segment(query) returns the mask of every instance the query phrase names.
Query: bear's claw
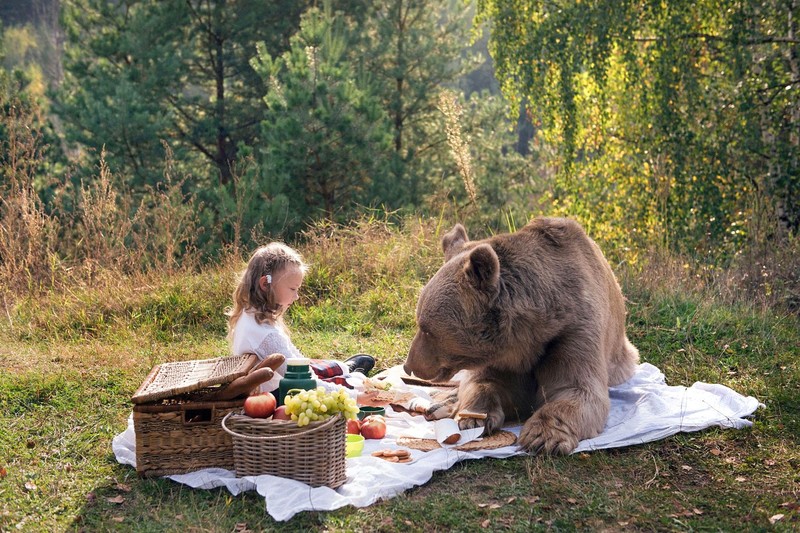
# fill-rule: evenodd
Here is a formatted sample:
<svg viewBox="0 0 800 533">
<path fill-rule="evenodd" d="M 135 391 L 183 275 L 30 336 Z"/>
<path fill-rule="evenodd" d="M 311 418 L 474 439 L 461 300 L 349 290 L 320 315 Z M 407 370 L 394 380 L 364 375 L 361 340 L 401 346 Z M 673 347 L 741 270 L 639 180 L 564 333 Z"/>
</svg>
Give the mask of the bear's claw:
<svg viewBox="0 0 800 533">
<path fill-rule="evenodd" d="M 525 423 L 518 440 L 518 445 L 529 453 L 535 454 L 540 453 L 564 455 L 571 453 L 577 446 L 579 440 L 567 427 L 555 419 L 542 417 L 537 412 Z"/>
</svg>

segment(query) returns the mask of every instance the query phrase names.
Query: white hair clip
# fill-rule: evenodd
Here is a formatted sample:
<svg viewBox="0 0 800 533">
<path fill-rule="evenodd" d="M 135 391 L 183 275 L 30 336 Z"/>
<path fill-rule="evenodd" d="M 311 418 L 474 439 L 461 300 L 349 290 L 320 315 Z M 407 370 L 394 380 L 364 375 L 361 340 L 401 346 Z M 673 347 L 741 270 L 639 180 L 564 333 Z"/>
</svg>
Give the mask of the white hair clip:
<svg viewBox="0 0 800 533">
<path fill-rule="evenodd" d="M 272 283 L 272 278 L 271 274 L 267 274 L 266 277 L 268 285 Z"/>
</svg>

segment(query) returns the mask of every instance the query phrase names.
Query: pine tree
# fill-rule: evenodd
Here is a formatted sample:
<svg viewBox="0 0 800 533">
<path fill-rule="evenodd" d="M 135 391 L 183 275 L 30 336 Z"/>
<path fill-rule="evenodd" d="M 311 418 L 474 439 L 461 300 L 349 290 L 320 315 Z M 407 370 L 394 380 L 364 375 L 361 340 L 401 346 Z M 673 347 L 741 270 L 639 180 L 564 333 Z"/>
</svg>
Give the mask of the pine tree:
<svg viewBox="0 0 800 533">
<path fill-rule="evenodd" d="M 96 152 L 105 146 L 107 161 L 117 174 L 129 177 L 135 185 L 154 184 L 161 178 L 164 155 L 161 141 L 169 142 L 178 172 L 192 174 L 197 188 L 230 183 L 239 144 L 254 144 L 265 109 L 260 99 L 264 89 L 248 63 L 260 41 L 274 54 L 284 50 L 306 3 L 293 1 L 264 2 L 257 0 L 126 0 L 114 3 L 103 0 L 65 0 L 63 20 L 68 34 L 65 63 L 66 77 L 59 95 L 58 111 L 66 123 L 68 138 Z"/>
<path fill-rule="evenodd" d="M 370 202 L 369 190 L 375 177 L 384 175 L 390 141 L 388 125 L 379 101 L 370 91 L 370 86 L 356 65 L 348 60 L 346 53 L 350 46 L 352 35 L 344 18 L 327 8 L 323 11 L 312 7 L 303 17 L 300 30 L 291 40 L 291 49 L 274 59 L 263 45 L 258 47 L 258 58 L 253 61 L 253 66 L 269 87 L 265 100 L 268 109 L 262 125 L 263 145 L 261 156 L 263 174 L 261 189 L 284 193 L 289 200 L 295 223 L 305 219 L 323 217 L 334 219 L 348 215 L 360 204 Z"/>
</svg>

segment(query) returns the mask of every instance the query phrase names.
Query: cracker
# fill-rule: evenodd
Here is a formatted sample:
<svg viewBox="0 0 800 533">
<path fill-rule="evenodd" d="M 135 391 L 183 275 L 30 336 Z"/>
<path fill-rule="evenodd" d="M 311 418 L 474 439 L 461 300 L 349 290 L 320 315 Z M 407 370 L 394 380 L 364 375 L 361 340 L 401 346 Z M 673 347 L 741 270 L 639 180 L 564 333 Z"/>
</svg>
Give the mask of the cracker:
<svg viewBox="0 0 800 533">
<path fill-rule="evenodd" d="M 373 456 L 390 462 L 407 463 L 412 461 L 411 452 L 406 449 L 385 449 L 376 451 L 371 454 Z"/>
<path fill-rule="evenodd" d="M 402 404 L 416 398 L 415 393 L 396 390 L 381 390 L 371 393 L 373 400 L 377 402 L 386 402 L 392 404 Z"/>
<path fill-rule="evenodd" d="M 457 413 L 456 418 L 467 418 L 484 420 L 488 417 L 486 413 L 481 413 L 463 410 Z"/>
<path fill-rule="evenodd" d="M 373 452 L 372 451 L 372 455 L 378 457 L 399 457 L 401 458 L 410 456 L 410 451 L 406 449 L 386 449 Z"/>
</svg>

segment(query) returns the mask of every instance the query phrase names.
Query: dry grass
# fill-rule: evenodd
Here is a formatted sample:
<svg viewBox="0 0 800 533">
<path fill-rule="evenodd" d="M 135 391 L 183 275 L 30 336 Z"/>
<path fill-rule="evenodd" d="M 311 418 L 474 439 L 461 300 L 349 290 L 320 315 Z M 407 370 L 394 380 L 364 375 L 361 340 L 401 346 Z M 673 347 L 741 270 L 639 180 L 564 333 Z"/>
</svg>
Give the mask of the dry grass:
<svg viewBox="0 0 800 533">
<path fill-rule="evenodd" d="M 42 148 L 39 130 L 27 126 L 36 119 L 31 110 L 19 102 L 12 102 L 6 113 L 0 113 L 0 128 L 4 129 L 7 137 L 0 147 L 4 155 L 0 160 L 0 234 L 0 276 L 3 280 L 2 294 L 4 302 L 14 294 L 51 286 L 55 278 L 59 264 L 56 254 L 56 239 L 59 228 L 59 221 L 47 213 L 37 192 L 36 183 Z"/>
</svg>

